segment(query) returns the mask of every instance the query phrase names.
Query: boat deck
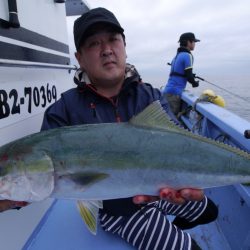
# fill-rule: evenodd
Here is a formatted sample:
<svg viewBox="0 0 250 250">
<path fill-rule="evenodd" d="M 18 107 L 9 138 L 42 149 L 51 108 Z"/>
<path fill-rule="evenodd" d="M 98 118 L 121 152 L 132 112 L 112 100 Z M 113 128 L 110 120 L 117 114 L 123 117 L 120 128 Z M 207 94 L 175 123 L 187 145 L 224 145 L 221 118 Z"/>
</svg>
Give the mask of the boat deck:
<svg viewBox="0 0 250 250">
<path fill-rule="evenodd" d="M 87 229 L 81 217 L 79 212 L 75 201 L 67 200 L 56 200 L 51 207 L 47 212 L 25 245 L 21 250 L 54 250 L 58 249 L 63 250 L 79 250 L 77 249 L 91 250 L 95 249 L 124 250 L 133 249 L 124 241 L 119 238 L 107 233 L 98 226 L 98 231 L 97 236 L 91 234 Z"/>
<path fill-rule="evenodd" d="M 57 249 L 64 250 L 82 250 L 84 245 L 84 250 L 103 249 L 126 250 L 135 249 L 118 237 L 105 232 L 99 227 L 98 232 L 96 236 L 92 235 L 87 229 L 82 220 L 78 211 L 75 201 L 65 200 L 56 200 L 47 212 L 25 245 L 21 250 L 53 250 Z M 188 231 L 196 240 L 202 248 L 203 250 L 216 249 L 230 250 L 235 248 L 231 248 L 223 232 L 226 228 L 230 229 L 234 228 L 234 222 L 229 219 L 231 216 L 227 214 L 216 222 L 206 225 L 202 225 Z M 219 189 L 207 190 L 210 196 L 214 196 L 215 201 L 220 197 L 221 193 L 226 191 L 221 188 Z M 233 199 L 238 199 L 237 191 L 233 192 L 234 186 L 229 190 L 226 188 L 231 194 L 230 200 L 228 197 L 229 202 L 231 203 Z M 246 204 L 245 212 L 249 214 L 250 212 L 250 207 Z M 250 228 L 244 228 L 245 232 L 249 232 Z M 235 238 L 239 237 L 243 240 L 242 236 L 236 234 Z M 223 231 L 221 223 L 224 222 Z M 241 204 L 235 203 L 236 206 Z M 237 209 L 236 207 L 231 210 Z M 244 215 L 242 218 L 246 218 Z"/>
</svg>

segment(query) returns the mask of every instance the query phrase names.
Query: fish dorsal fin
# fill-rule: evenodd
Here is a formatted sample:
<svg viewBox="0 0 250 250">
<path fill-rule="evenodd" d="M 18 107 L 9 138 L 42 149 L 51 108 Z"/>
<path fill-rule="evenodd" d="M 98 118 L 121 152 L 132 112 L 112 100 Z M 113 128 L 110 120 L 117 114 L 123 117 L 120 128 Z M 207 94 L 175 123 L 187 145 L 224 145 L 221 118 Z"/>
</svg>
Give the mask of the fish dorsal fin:
<svg viewBox="0 0 250 250">
<path fill-rule="evenodd" d="M 142 127 L 146 127 L 156 129 L 160 129 L 169 131 L 184 135 L 190 137 L 194 139 L 208 143 L 213 144 L 221 148 L 225 148 L 225 149 L 247 158 L 248 159 L 250 159 L 250 154 L 242 150 L 219 141 L 202 136 L 198 134 L 195 134 L 184 128 L 180 126 L 175 124 L 168 116 L 163 108 L 160 103 L 160 101 L 155 101 L 148 106 L 141 112 L 135 116 L 130 119 L 129 123 L 135 126 Z"/>
<path fill-rule="evenodd" d="M 97 225 L 99 208 L 103 208 L 103 204 L 102 201 L 94 200 L 90 200 L 84 201 L 80 200 L 76 202 L 81 216 L 85 224 L 90 232 L 95 235 L 97 234 Z"/>
<path fill-rule="evenodd" d="M 154 102 L 149 105 L 141 112 L 135 116 L 130 119 L 129 123 L 138 126 L 153 128 L 157 128 L 161 129 L 178 131 L 181 130 L 168 116 L 162 106 L 159 100 Z"/>
</svg>

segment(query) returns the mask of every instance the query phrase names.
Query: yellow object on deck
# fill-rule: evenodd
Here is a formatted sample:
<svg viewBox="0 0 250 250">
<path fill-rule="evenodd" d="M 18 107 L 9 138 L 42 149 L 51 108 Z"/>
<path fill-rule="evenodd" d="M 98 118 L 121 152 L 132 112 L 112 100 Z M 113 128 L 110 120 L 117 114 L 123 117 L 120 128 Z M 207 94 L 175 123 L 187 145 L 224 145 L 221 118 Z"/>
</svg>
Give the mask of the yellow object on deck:
<svg viewBox="0 0 250 250">
<path fill-rule="evenodd" d="M 215 97 L 215 94 L 213 90 L 207 89 L 208 90 L 204 90 L 202 93 L 202 95 L 206 95 L 211 97 Z"/>
<path fill-rule="evenodd" d="M 213 103 L 219 106 L 224 107 L 225 107 L 225 102 L 224 98 L 219 95 L 215 96 L 215 97 L 213 101 Z"/>
<path fill-rule="evenodd" d="M 209 89 L 203 91 L 201 97 L 200 95 L 199 100 L 207 101 L 215 104 L 222 107 L 225 107 L 225 101 L 223 97 L 219 95 L 216 95 L 214 91 Z"/>
</svg>

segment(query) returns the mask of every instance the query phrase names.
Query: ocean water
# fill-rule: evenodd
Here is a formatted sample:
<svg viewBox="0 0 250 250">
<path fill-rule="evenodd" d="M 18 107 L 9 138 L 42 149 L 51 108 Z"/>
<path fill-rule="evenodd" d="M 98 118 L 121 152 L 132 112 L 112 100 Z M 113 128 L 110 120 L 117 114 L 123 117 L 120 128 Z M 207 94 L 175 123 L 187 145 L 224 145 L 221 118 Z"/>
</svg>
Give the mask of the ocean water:
<svg viewBox="0 0 250 250">
<path fill-rule="evenodd" d="M 244 119 L 250 122 L 250 77 L 240 77 L 242 78 L 235 77 L 225 78 L 216 76 L 218 77 L 212 77 L 204 79 L 214 84 L 213 85 L 205 82 L 201 80 L 198 88 L 192 88 L 190 84 L 187 85 L 187 89 L 191 91 L 198 96 L 205 90 L 208 89 L 214 90 L 215 94 L 219 95 L 223 97 L 226 103 L 225 108 L 233 112 Z"/>
</svg>

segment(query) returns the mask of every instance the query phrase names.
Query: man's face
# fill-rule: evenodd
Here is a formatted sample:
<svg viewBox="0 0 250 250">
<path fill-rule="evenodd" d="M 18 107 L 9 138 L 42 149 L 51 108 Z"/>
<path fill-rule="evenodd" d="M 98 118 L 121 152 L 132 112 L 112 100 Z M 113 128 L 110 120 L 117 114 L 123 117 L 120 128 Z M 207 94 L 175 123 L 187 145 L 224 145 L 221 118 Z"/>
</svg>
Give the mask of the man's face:
<svg viewBox="0 0 250 250">
<path fill-rule="evenodd" d="M 195 47 L 195 41 L 188 41 L 187 47 L 191 50 L 189 51 L 193 51 Z"/>
<path fill-rule="evenodd" d="M 92 35 L 88 36 L 81 46 L 79 50 L 76 54 L 77 59 L 81 68 L 84 69 L 93 84 L 97 86 L 107 87 L 111 87 L 121 83 L 124 79 L 126 63 L 126 58 L 125 43 L 122 35 L 111 30 L 101 28 L 103 29 L 98 29 Z"/>
</svg>

